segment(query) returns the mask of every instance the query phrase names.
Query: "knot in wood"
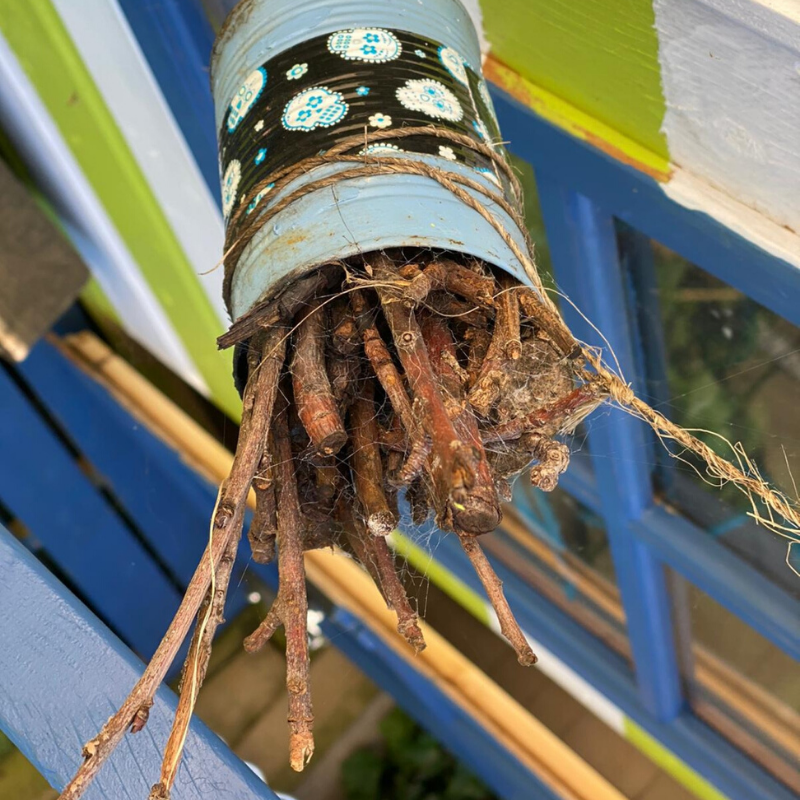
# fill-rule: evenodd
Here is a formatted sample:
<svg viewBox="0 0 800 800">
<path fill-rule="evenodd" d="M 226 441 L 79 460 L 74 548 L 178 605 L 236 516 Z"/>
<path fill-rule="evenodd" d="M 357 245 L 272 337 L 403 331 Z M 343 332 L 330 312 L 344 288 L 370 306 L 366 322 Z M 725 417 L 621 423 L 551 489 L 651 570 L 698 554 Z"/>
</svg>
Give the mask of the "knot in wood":
<svg viewBox="0 0 800 800">
<path fill-rule="evenodd" d="M 220 504 L 214 518 L 214 528 L 221 529 L 226 527 L 234 516 L 235 510 L 229 503 Z"/>
</svg>

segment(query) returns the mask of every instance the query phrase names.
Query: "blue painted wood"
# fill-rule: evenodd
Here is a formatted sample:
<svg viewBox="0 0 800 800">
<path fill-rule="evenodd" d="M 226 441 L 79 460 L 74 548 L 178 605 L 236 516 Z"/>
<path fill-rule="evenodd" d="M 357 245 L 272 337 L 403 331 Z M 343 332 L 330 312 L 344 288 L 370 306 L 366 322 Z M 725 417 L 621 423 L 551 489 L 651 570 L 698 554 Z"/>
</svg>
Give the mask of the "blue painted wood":
<svg viewBox="0 0 800 800">
<path fill-rule="evenodd" d="M 183 462 L 176 452 L 138 421 L 111 396 L 107 390 L 66 357 L 50 342 L 40 341 L 25 361 L 18 365 L 18 370 L 35 394 L 64 429 L 84 456 L 107 481 L 113 492 L 152 547 L 184 587 L 188 583 L 207 542 L 209 521 L 218 489 Z"/>
<path fill-rule="evenodd" d="M 642 542 L 633 537 L 630 526 L 652 503 L 651 455 L 643 424 L 618 409 L 605 409 L 601 418 L 588 424 L 590 446 L 618 585 L 626 615 L 628 633 L 643 704 L 659 721 L 675 719 L 683 704 L 678 661 L 676 657 L 669 597 L 662 565 Z M 627 382 L 637 383 L 634 357 L 613 219 L 588 198 L 568 190 L 545 174 L 537 173 L 537 183 L 555 276 L 559 285 L 604 335 Z M 577 338 L 602 348 L 606 343 L 568 303 L 561 310 Z M 614 361 L 606 345 L 606 357 L 613 367 Z"/>
<path fill-rule="evenodd" d="M 99 731 L 141 674 L 142 663 L 4 529 L 0 528 L 0 638 L 0 727 L 55 788 L 61 790 L 80 764 L 82 745 Z M 184 759 L 177 777 L 173 800 L 276 800 L 277 796 L 210 731 L 196 720 L 190 727 Z M 159 691 L 145 731 L 125 738 L 85 795 L 88 800 L 142 800 L 158 777 L 161 754 L 176 706 L 176 696 L 166 688 Z"/>
<path fill-rule="evenodd" d="M 491 91 L 504 139 L 508 140 L 511 152 L 532 164 L 536 168 L 557 176 L 561 183 L 592 199 L 607 212 L 662 243 L 680 255 L 746 294 L 796 325 L 800 325 L 800 304 L 796 301 L 800 288 L 800 271 L 790 264 L 771 255 L 706 215 L 681 206 L 670 199 L 656 181 L 555 127 L 493 86 Z"/>
<path fill-rule="evenodd" d="M 655 504 L 633 526 L 634 533 L 666 563 L 789 655 L 800 662 L 800 601 L 742 562 L 740 558 L 688 521 Z"/>
<path fill-rule="evenodd" d="M 36 412 L 5 370 L 0 365 L 0 499 L 34 534 L 48 554 L 82 594 L 132 647 L 146 656 L 155 650 L 168 620 L 179 605 L 179 593 L 127 527 L 81 471 L 76 461 Z"/>
<path fill-rule="evenodd" d="M 152 550 L 175 578 L 182 590 L 188 584 L 207 542 L 209 521 L 218 489 L 192 469 L 176 451 L 135 418 L 102 386 L 48 341 L 40 341 L 18 370 L 38 399 L 68 434 L 82 454 L 103 477 Z M 238 552 L 226 609 L 226 618 L 231 619 L 245 607 L 250 589 L 255 588 L 252 577 L 273 587 L 277 585 L 277 567 L 258 565 L 251 561 L 249 547 L 244 542 Z M 165 608 L 154 622 L 165 631 L 171 617 L 171 609 Z M 182 663 L 185 646 L 167 677 L 174 677 Z M 105 614 L 105 599 L 101 597 L 101 604 L 95 607 L 98 613 Z"/>
<path fill-rule="evenodd" d="M 603 644 L 567 614 L 533 590 L 516 574 L 494 559 L 490 559 L 504 586 L 504 592 L 522 628 L 533 636 L 638 724 L 686 763 L 717 787 L 731 800 L 793 800 L 794 794 L 748 759 L 719 734 L 685 710 L 669 722 L 659 721 L 643 707 L 633 673 L 625 660 Z M 416 543 L 429 551 L 436 560 L 473 590 L 482 594 L 482 587 L 468 560 L 454 537 L 439 533 L 414 535 Z"/>
<path fill-rule="evenodd" d="M 376 683 L 395 698 L 399 706 L 435 736 L 454 756 L 458 758 L 498 795 L 506 800 L 559 800 L 557 796 L 467 713 L 459 707 L 429 680 L 399 656 L 357 618 L 343 609 L 337 609 L 322 626 L 332 642 Z"/>
<path fill-rule="evenodd" d="M 210 91 L 208 69 L 214 34 L 202 6 L 197 0 L 118 0 L 180 129 L 214 198 L 220 202 L 220 186 L 213 102 Z"/>
</svg>

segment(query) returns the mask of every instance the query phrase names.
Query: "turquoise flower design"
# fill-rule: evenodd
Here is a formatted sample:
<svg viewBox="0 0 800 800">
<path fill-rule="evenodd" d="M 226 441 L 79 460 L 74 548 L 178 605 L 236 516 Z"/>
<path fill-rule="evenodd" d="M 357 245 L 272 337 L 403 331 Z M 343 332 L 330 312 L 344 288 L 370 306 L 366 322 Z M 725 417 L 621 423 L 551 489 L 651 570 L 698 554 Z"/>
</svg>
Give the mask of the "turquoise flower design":
<svg viewBox="0 0 800 800">
<path fill-rule="evenodd" d="M 306 62 L 301 64 L 296 64 L 290 69 L 286 73 L 286 78 L 289 80 L 296 80 L 300 78 L 308 72 L 308 65 Z"/>
<path fill-rule="evenodd" d="M 356 94 L 360 96 L 365 96 L 369 94 L 370 90 L 370 88 L 365 86 L 359 86 L 356 90 Z"/>
<path fill-rule="evenodd" d="M 252 213 L 266 194 L 268 194 L 274 187 L 274 183 L 270 183 L 262 190 L 256 194 L 252 201 L 248 206 L 245 213 L 248 215 Z"/>
</svg>

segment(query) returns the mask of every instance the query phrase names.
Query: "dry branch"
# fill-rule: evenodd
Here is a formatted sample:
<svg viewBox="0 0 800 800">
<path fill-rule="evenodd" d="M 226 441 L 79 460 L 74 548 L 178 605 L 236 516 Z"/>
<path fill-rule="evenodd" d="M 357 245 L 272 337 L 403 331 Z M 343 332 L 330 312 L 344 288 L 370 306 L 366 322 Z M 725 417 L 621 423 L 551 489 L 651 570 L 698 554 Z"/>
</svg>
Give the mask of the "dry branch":
<svg viewBox="0 0 800 800">
<path fill-rule="evenodd" d="M 384 536 L 390 533 L 398 522 L 390 509 L 383 487 L 383 468 L 378 443 L 376 413 L 374 402 L 374 388 L 372 380 L 368 380 L 362 385 L 350 411 L 351 464 L 357 505 L 361 512 L 367 528 L 373 535 Z"/>
<path fill-rule="evenodd" d="M 277 487 L 279 588 L 277 597 L 258 629 L 244 641 L 247 652 L 257 652 L 267 643 L 281 623 L 286 631 L 287 687 L 289 696 L 290 762 L 292 769 L 301 772 L 313 753 L 313 719 L 309 681 L 307 614 L 308 609 L 303 560 L 303 529 L 289 434 L 287 409 L 283 407 L 277 415 L 273 428 L 274 445 L 273 460 Z"/>
<path fill-rule="evenodd" d="M 295 351 L 291 366 L 292 382 L 297 412 L 317 452 L 323 455 L 332 455 L 338 452 L 348 439 L 331 387 L 325 366 L 325 343 L 327 335 L 326 309 L 320 300 L 313 300 L 302 314 L 295 341 Z"/>
<path fill-rule="evenodd" d="M 248 539 L 254 561 L 261 564 L 268 564 L 273 561 L 275 554 L 275 544 L 277 532 L 276 504 L 274 483 L 271 474 L 271 459 L 268 451 L 263 455 L 252 484 L 256 497 L 256 507 L 248 534 Z"/>
<path fill-rule="evenodd" d="M 431 360 L 432 367 L 448 399 L 453 427 L 462 444 L 463 457 L 469 461 L 470 484 L 466 486 L 459 500 L 461 507 L 457 519 L 457 527 L 474 534 L 486 533 L 496 528 L 501 518 L 500 508 L 493 477 L 486 458 L 477 421 L 465 398 L 464 387 L 466 376 L 458 365 L 455 346 L 451 333 L 444 320 L 429 313 L 421 316 L 421 332 Z"/>
<path fill-rule="evenodd" d="M 186 636 L 211 583 L 211 574 L 219 569 L 220 560 L 233 541 L 238 541 L 243 521 L 244 508 L 250 485 L 260 459 L 277 390 L 277 383 L 270 365 L 282 359 L 285 340 L 282 329 L 276 329 L 266 334 L 263 349 L 265 356 L 262 367 L 251 374 L 244 392 L 242 422 L 239 441 L 230 474 L 221 486 L 209 534 L 209 543 L 189 584 L 176 614 L 145 671 L 118 711 L 111 716 L 98 735 L 83 748 L 84 762 L 60 795 L 60 800 L 78 800 L 129 728 L 138 733 L 145 725 L 153 699 Z"/>
<path fill-rule="evenodd" d="M 503 636 L 507 639 L 516 652 L 519 663 L 525 666 L 535 665 L 537 659 L 519 626 L 506 600 L 502 587 L 502 582 L 494 571 L 475 537 L 467 534 L 459 533 L 461 544 L 480 579 L 497 615 Z"/>
<path fill-rule="evenodd" d="M 231 575 L 238 547 L 238 538 L 233 538 L 224 553 L 202 606 L 199 611 L 194 635 L 185 662 L 182 675 L 179 700 L 172 728 L 164 751 L 160 779 L 151 789 L 150 800 L 168 800 L 181 760 L 188 729 L 200 689 L 205 679 L 211 652 L 213 639 L 217 629 L 223 621 L 224 607 Z"/>
<path fill-rule="evenodd" d="M 418 616 L 411 606 L 404 588 L 397 574 L 394 562 L 394 556 L 384 537 L 372 537 L 362 523 L 345 508 L 341 507 L 339 514 L 345 533 L 358 559 L 370 574 L 385 600 L 388 608 L 396 613 L 398 621 L 397 630 L 418 654 L 426 647 L 418 622 Z"/>
<path fill-rule="evenodd" d="M 432 441 L 431 456 L 435 489 L 433 498 L 437 512 L 437 520 L 442 528 L 451 529 L 455 526 L 472 531 L 480 525 L 481 519 L 473 519 L 468 508 L 464 505 L 469 489 L 476 484 L 471 451 L 458 437 L 445 405 L 438 381 L 432 369 L 424 341 L 411 304 L 391 289 L 378 289 L 384 314 L 391 329 L 395 345 L 420 416 L 423 428 Z"/>
</svg>

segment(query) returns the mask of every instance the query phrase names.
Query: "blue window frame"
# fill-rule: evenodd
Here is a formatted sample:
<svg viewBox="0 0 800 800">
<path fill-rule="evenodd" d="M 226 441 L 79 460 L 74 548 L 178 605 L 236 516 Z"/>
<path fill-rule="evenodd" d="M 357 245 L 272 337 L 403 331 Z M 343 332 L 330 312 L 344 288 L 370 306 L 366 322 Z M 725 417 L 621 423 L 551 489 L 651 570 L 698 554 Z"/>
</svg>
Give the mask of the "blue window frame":
<svg viewBox="0 0 800 800">
<path fill-rule="evenodd" d="M 792 266 L 772 257 L 709 218 L 672 203 L 656 183 L 594 150 L 573 141 L 506 97 L 495 98 L 501 125 L 514 153 L 534 166 L 554 276 L 559 286 L 604 335 L 606 342 L 569 303 L 561 306 L 566 320 L 579 339 L 614 350 L 625 378 L 639 393 L 657 396 L 666 389 L 653 380 L 653 373 L 666 368 L 659 360 L 660 318 L 653 313 L 632 314 L 627 301 L 626 269 L 652 281 L 652 257 L 646 237 L 657 239 L 691 262 L 792 323 L 799 323 L 800 275 Z M 601 425 L 589 426 L 589 447 L 596 469 L 573 470 L 565 485 L 571 493 L 605 517 L 622 601 L 625 609 L 636 680 L 636 720 L 656 731 L 655 720 L 677 731 L 692 717 L 686 707 L 674 637 L 671 605 L 664 567 L 670 567 L 796 660 L 800 654 L 800 605 L 796 596 L 769 579 L 700 528 L 657 502 L 653 486 L 653 470 L 643 469 L 643 453 L 654 454 L 653 467 L 659 463 L 646 426 L 620 411 L 613 411 Z M 714 734 L 705 730 L 703 754 L 692 754 L 682 733 L 674 751 L 732 797 L 781 795 L 783 788 L 762 774 L 749 790 L 712 774 L 711 751 L 723 752 Z M 625 236 L 618 236 L 620 222 L 625 224 Z M 591 681 L 591 669 L 583 673 Z"/>
</svg>

